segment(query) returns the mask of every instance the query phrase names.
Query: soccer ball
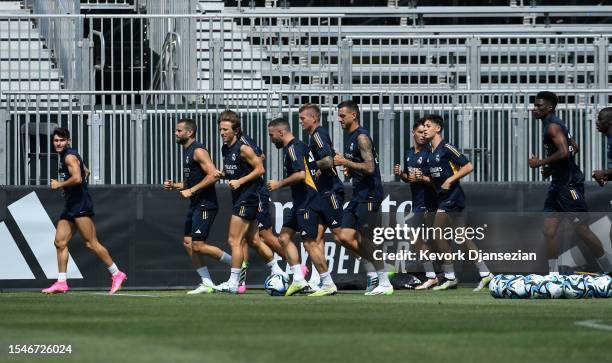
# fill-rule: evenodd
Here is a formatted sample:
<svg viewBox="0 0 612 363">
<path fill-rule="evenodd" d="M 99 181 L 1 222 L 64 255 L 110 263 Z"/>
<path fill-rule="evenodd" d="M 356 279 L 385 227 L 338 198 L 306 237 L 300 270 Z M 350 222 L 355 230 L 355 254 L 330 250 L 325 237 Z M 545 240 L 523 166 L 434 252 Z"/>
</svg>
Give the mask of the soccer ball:
<svg viewBox="0 0 612 363">
<path fill-rule="evenodd" d="M 603 275 L 595 278 L 593 284 L 594 290 L 594 296 L 600 298 L 608 298 L 612 297 L 612 277 L 607 275 Z"/>
<path fill-rule="evenodd" d="M 509 297 L 510 297 L 509 292 L 507 291 L 509 283 L 518 276 L 516 275 L 502 275 L 498 283 L 497 287 L 497 291 L 500 297 L 504 298 Z"/>
<path fill-rule="evenodd" d="M 594 297 L 595 293 L 595 287 L 594 283 L 595 277 L 594 277 L 590 275 L 584 275 L 583 279 L 584 281 L 585 286 L 587 290 L 585 297 L 590 298 Z"/>
<path fill-rule="evenodd" d="M 549 274 L 542 277 L 543 282 L 544 281 L 549 281 L 556 282 L 562 285 L 566 278 L 566 276 L 558 274 Z"/>
<path fill-rule="evenodd" d="M 565 280 L 563 284 L 563 297 L 570 299 L 578 299 L 586 297 L 589 291 L 587 286 L 585 282 L 584 276 L 580 275 L 569 275 Z"/>
<path fill-rule="evenodd" d="M 284 275 L 280 274 L 274 274 L 267 277 L 264 283 L 264 287 L 267 292 L 272 296 L 284 296 L 285 293 L 288 287 L 288 280 Z"/>
<path fill-rule="evenodd" d="M 499 284 L 504 275 L 498 274 L 490 281 L 489 286 L 489 290 L 492 297 L 496 298 L 500 298 L 504 297 L 500 294 L 499 288 Z"/>
<path fill-rule="evenodd" d="M 556 281 L 551 281 L 543 280 L 540 284 L 532 286 L 531 295 L 536 298 L 551 299 L 556 299 L 560 298 L 563 294 L 563 289 L 562 284 Z"/>
<path fill-rule="evenodd" d="M 522 299 L 529 298 L 531 294 L 530 287 L 527 287 L 524 276 L 518 275 L 512 279 L 508 280 L 505 291 L 505 296 L 514 299 Z"/>
<path fill-rule="evenodd" d="M 542 276 L 535 274 L 530 274 L 524 277 L 524 279 L 525 289 L 528 291 L 530 296 L 532 295 L 532 291 L 534 291 L 537 287 L 541 283 L 545 280 Z"/>
</svg>

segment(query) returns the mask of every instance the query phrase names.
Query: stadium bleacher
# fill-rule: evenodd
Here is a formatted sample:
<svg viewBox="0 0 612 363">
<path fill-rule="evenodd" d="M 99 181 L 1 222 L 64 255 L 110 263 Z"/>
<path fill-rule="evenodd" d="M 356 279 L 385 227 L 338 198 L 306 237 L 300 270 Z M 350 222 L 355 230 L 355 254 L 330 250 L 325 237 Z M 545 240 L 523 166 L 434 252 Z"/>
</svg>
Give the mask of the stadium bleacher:
<svg viewBox="0 0 612 363">
<path fill-rule="evenodd" d="M 63 79 L 57 66 L 52 52 L 47 46 L 39 31 L 30 19 L 11 19 L 11 16 L 20 16 L 30 14 L 29 10 L 25 9 L 22 2 L 17 1 L 0 2 L 0 28 L 0 93 L 26 91 L 56 91 L 63 88 Z M 0 104 L 6 102 L 6 97 L 0 97 Z M 43 97 L 39 102 L 45 102 L 48 97 Z"/>
<path fill-rule="evenodd" d="M 0 2 L 0 67 L 1 101 L 7 115 L 20 108 L 20 121 L 8 124 L 6 135 L 25 122 L 45 123 L 48 114 L 71 123 L 75 114 L 83 123 L 96 116 L 107 129 L 85 124 L 106 141 L 92 145 L 106 157 L 100 159 L 101 180 L 109 183 L 156 182 L 163 174 L 178 173 L 178 164 L 170 160 L 179 154 L 164 151 L 162 131 L 178 114 L 196 114 L 200 123 L 212 119 L 219 109 L 230 107 L 246 113 L 250 132 L 262 135 L 261 121 L 282 113 L 296 122 L 297 105 L 309 101 L 321 103 L 326 120 L 334 120 L 334 105 L 344 97 L 354 96 L 362 102 L 364 123 L 379 135 L 376 145 L 391 139 L 393 147 L 386 149 L 385 161 L 403 157 L 404 131 L 416 117 L 428 112 L 441 112 L 449 123 L 448 136 L 479 162 L 474 177 L 478 181 L 541 180 L 541 176 L 528 170 L 523 160 L 517 165 L 512 153 L 521 150 L 537 151 L 539 147 L 538 130 L 519 121 L 529 119 L 530 98 L 537 89 L 559 90 L 563 103 L 559 110 L 586 149 L 593 151 L 579 155 L 587 173 L 604 161 L 597 151 L 605 146 L 589 133 L 581 120 L 592 120 L 596 110 L 611 99 L 606 91 L 612 78 L 610 32 L 607 17 L 612 7 L 560 5 L 531 6 L 509 1 L 510 6 L 419 6 L 337 7 L 331 6 L 282 8 L 280 3 L 266 2 L 264 7 L 230 7 L 223 1 L 193 0 L 180 6 L 168 0 L 147 3 L 122 0 L 83 0 L 78 14 L 71 14 L 66 1 L 44 2 L 30 0 L 24 2 Z M 144 159 L 139 170 L 121 164 L 115 155 L 124 155 L 129 146 L 127 124 L 139 119 L 156 120 L 143 126 L 155 141 L 141 147 L 159 158 L 159 165 Z M 62 39 L 41 36 L 45 18 L 52 13 L 72 27 Z M 23 165 L 18 152 L 6 158 L 8 165 Z M 517 126 L 526 141 L 517 147 L 513 132 Z M 269 160 L 267 167 L 275 175 L 280 171 L 278 160 Z M 391 164 L 384 164 L 383 175 L 386 180 L 393 179 Z M 23 174 L 15 173 L 7 183 L 24 183 Z M 331 130 L 339 148 L 342 144 L 340 129 Z M 215 139 L 214 129 L 205 128 L 202 138 Z M 79 134 L 80 142 L 91 145 L 88 134 Z M 257 142 L 267 144 L 265 134 Z"/>
</svg>

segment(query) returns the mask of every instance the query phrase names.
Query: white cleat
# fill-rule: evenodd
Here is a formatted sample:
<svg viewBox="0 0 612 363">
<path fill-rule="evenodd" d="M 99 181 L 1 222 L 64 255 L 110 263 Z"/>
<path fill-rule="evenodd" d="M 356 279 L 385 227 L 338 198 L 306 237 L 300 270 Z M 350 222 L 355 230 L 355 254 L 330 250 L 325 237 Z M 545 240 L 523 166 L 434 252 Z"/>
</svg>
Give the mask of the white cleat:
<svg viewBox="0 0 612 363">
<path fill-rule="evenodd" d="M 238 292 L 238 287 L 231 287 L 228 281 L 227 281 L 220 284 L 213 287 L 213 288 L 216 292 L 233 294 L 237 294 Z"/>
<path fill-rule="evenodd" d="M 378 287 L 379 281 L 377 276 L 374 276 L 372 277 L 368 275 L 367 278 L 366 295 L 371 292 L 377 287 Z"/>
<path fill-rule="evenodd" d="M 321 283 L 319 280 L 318 282 L 312 281 L 308 281 L 309 290 L 312 292 L 315 292 L 320 290 L 321 288 Z"/>
<path fill-rule="evenodd" d="M 314 297 L 329 296 L 337 294 L 338 291 L 336 285 L 332 283 L 332 284 L 328 285 L 324 285 L 320 287 L 318 287 L 318 290 L 308 295 L 309 296 Z"/>
<path fill-rule="evenodd" d="M 451 280 L 447 279 L 441 284 L 432 288 L 433 291 L 441 291 L 445 290 L 456 289 L 458 286 L 458 282 L 456 278 Z"/>
<path fill-rule="evenodd" d="M 477 287 L 472 290 L 475 292 L 479 291 L 488 286 L 491 280 L 492 280 L 494 276 L 492 273 L 488 273 L 490 274 L 486 276 L 481 278 Z"/>
<path fill-rule="evenodd" d="M 395 292 L 392 285 L 385 286 L 383 285 L 379 285 L 371 291 L 367 292 L 364 294 L 365 296 L 386 295 L 391 295 Z"/>
<path fill-rule="evenodd" d="M 206 281 L 208 282 L 203 282 L 194 289 L 187 292 L 188 295 L 201 294 L 209 294 L 214 293 L 214 285 L 210 282 Z"/>
</svg>

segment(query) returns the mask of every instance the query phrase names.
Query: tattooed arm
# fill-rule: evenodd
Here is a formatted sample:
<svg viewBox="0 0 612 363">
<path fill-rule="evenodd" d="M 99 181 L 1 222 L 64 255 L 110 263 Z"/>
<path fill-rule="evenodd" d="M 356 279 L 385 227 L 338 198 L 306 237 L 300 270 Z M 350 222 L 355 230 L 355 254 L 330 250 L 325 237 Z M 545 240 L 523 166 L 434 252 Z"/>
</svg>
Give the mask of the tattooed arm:
<svg viewBox="0 0 612 363">
<path fill-rule="evenodd" d="M 363 162 L 356 162 L 345 159 L 343 156 L 337 155 L 334 160 L 337 165 L 342 165 L 352 171 L 357 172 L 364 174 L 369 175 L 373 174 L 375 170 L 375 163 L 373 155 L 372 144 L 370 138 L 366 135 L 363 134 L 358 137 L 357 142 L 361 155 Z"/>
</svg>

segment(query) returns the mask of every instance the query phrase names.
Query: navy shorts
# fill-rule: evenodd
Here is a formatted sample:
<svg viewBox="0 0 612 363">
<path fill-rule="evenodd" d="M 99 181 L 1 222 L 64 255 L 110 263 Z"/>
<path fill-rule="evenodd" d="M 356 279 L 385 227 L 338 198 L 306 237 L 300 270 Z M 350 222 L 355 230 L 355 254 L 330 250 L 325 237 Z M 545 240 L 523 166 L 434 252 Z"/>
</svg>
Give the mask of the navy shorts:
<svg viewBox="0 0 612 363">
<path fill-rule="evenodd" d="M 551 213 L 570 213 L 574 223 L 589 223 L 588 212 L 588 208 L 584 196 L 584 184 L 580 183 L 568 186 L 560 185 L 551 185 L 548 191 L 546 200 L 544 204 L 544 212 Z"/>
<path fill-rule="evenodd" d="M 380 208 L 380 202 L 363 202 L 351 201 L 347 206 L 343 213 L 342 224 L 342 228 L 349 228 L 357 230 L 361 230 L 365 226 L 373 228 L 377 220 L 378 212 Z"/>
<path fill-rule="evenodd" d="M 284 219 L 283 228 L 287 227 L 297 232 L 299 232 L 302 238 L 315 239 L 318 233 L 319 217 L 318 213 L 309 209 L 304 209 L 296 210 L 292 208 L 289 213 Z"/>
<path fill-rule="evenodd" d="M 320 208 L 320 223 L 325 226 L 330 228 L 332 230 L 336 228 L 341 227 L 343 216 L 343 207 L 344 201 L 343 196 L 335 193 L 330 193 L 326 194 L 319 194 L 321 199 L 319 204 Z"/>
<path fill-rule="evenodd" d="M 441 212 L 451 213 L 456 212 L 454 213 L 462 212 L 465 206 L 463 201 L 458 200 L 451 194 L 442 192 L 438 194 L 438 205 L 437 210 Z"/>
<path fill-rule="evenodd" d="M 265 230 L 272 228 L 272 221 L 270 216 L 269 207 L 269 199 L 260 198 L 259 204 L 257 210 L 256 217 L 258 224 L 258 228 L 260 231 Z"/>
<path fill-rule="evenodd" d="M 205 209 L 200 206 L 194 206 L 189 208 L 186 217 L 184 229 L 184 236 L 191 237 L 193 241 L 206 241 L 216 216 L 218 210 L 214 209 Z"/>
<path fill-rule="evenodd" d="M 258 204 L 252 204 L 240 203 L 236 204 L 232 207 L 232 214 L 248 221 L 252 221 L 255 220 L 258 213 Z"/>
<path fill-rule="evenodd" d="M 59 219 L 67 220 L 70 222 L 74 222 L 74 219 L 80 217 L 92 217 L 95 215 L 93 207 L 93 203 L 90 197 L 85 197 L 78 201 L 73 201 L 66 203 L 64 210 L 61 213 Z"/>
</svg>

